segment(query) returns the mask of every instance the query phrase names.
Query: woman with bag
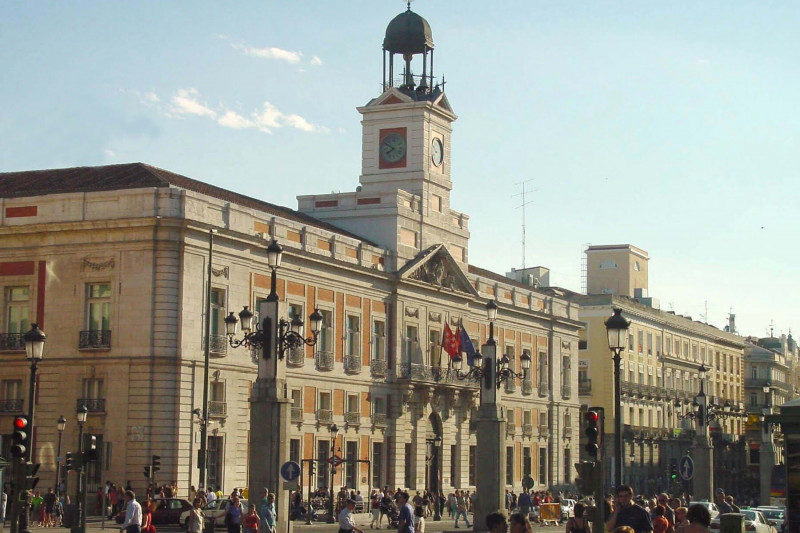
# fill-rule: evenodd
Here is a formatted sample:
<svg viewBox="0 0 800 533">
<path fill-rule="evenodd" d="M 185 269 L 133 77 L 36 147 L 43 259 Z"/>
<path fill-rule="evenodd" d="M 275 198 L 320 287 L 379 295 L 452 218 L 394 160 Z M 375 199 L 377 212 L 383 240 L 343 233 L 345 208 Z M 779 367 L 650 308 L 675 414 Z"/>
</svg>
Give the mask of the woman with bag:
<svg viewBox="0 0 800 533">
<path fill-rule="evenodd" d="M 241 528 L 243 513 L 242 504 L 237 496 L 232 496 L 229 504 L 227 507 L 224 519 L 224 522 L 227 528 L 228 533 L 242 533 Z"/>
</svg>

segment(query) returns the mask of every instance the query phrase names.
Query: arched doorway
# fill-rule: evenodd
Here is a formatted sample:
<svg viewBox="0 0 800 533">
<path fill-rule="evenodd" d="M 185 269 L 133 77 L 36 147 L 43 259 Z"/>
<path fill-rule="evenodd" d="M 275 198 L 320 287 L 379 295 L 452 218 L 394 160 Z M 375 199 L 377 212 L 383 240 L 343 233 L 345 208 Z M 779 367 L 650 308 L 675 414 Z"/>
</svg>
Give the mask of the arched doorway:
<svg viewBox="0 0 800 533">
<path fill-rule="evenodd" d="M 426 460 L 425 487 L 433 496 L 433 504 L 435 512 L 435 520 L 438 520 L 441 515 L 437 496 L 441 490 L 443 443 L 442 421 L 440 415 L 436 412 L 432 412 L 428 418 L 426 434 Z"/>
</svg>

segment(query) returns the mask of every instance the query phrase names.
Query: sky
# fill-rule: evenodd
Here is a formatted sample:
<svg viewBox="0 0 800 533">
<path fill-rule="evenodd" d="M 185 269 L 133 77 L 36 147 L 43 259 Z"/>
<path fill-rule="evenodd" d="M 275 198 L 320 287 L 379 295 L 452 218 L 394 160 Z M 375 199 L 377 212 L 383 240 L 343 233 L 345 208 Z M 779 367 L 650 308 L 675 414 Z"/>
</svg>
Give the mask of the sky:
<svg viewBox="0 0 800 533">
<path fill-rule="evenodd" d="M 800 13 L 794 1 L 659 1 L 417 0 L 410 6 L 431 24 L 435 46 L 435 74 L 446 79 L 445 92 L 458 117 L 452 136 L 452 208 L 470 215 L 470 263 L 501 273 L 523 266 L 521 191 L 525 183 L 526 265 L 550 267 L 552 284 L 575 290 L 581 289 L 581 259 L 586 245 L 630 243 L 649 252 L 649 293 L 667 309 L 722 328 L 733 311 L 741 335 L 800 333 L 800 254 L 796 236 L 800 225 L 798 163 L 800 140 Z M 96 2 L 91 1 L 0 2 L 0 137 L 0 172 L 7 171 L 142 162 L 294 209 L 298 195 L 355 190 L 361 162 L 360 116 L 356 110 L 381 92 L 382 42 L 387 23 L 407 6 L 400 0 Z"/>
</svg>

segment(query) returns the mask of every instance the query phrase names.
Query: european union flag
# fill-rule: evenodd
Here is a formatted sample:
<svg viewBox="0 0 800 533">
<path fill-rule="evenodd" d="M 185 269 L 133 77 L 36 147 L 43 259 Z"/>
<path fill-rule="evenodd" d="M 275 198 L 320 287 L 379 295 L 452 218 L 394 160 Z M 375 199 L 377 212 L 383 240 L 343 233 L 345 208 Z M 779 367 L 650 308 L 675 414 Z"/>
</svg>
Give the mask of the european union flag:
<svg viewBox="0 0 800 533">
<path fill-rule="evenodd" d="M 460 338 L 461 351 L 467 354 L 467 363 L 469 367 L 474 366 L 474 358 L 477 353 L 472 342 L 465 329 L 462 327 L 459 332 Z"/>
</svg>

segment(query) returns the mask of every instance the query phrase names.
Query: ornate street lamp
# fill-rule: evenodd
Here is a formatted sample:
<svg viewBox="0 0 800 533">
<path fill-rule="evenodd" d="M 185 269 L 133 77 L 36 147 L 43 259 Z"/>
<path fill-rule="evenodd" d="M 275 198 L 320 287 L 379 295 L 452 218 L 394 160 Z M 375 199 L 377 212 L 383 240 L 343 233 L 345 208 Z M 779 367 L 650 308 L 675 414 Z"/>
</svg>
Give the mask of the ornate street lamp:
<svg viewBox="0 0 800 533">
<path fill-rule="evenodd" d="M 327 523 L 331 524 L 336 522 L 336 518 L 334 515 L 334 477 L 336 473 L 336 466 L 331 462 L 330 477 L 329 502 L 328 516 Z M 335 451 L 336 439 L 338 435 L 339 429 L 335 423 L 330 427 L 331 437 L 331 458 L 335 457 Z"/>
<path fill-rule="evenodd" d="M 77 409 L 76 418 L 79 428 L 78 457 L 80 465 L 76 500 L 77 508 L 77 529 L 79 533 L 85 533 L 86 529 L 86 477 L 85 460 L 83 452 L 83 428 L 88 416 L 88 409 L 86 405 L 81 403 Z"/>
<path fill-rule="evenodd" d="M 46 336 L 44 332 L 38 328 L 37 324 L 33 323 L 30 330 L 23 337 L 25 343 L 26 357 L 31 364 L 30 371 L 28 410 L 28 423 L 31 430 L 30 441 L 30 445 L 25 453 L 25 460 L 31 462 L 34 444 L 32 427 L 34 428 L 36 378 L 38 363 L 43 359 L 43 352 Z"/>
<path fill-rule="evenodd" d="M 631 322 L 623 317 L 621 308 L 614 308 L 612 317 L 605 321 L 609 346 L 613 354 L 614 372 L 614 394 L 615 444 L 614 465 L 615 471 L 614 482 L 619 485 L 622 481 L 622 438 L 621 405 L 620 376 L 621 353 L 628 343 L 628 332 Z"/>
<path fill-rule="evenodd" d="M 61 450 L 63 433 L 66 426 L 67 420 L 62 414 L 57 421 L 58 440 L 57 451 L 57 469 L 56 476 L 55 493 L 57 497 L 60 496 L 60 484 L 61 470 L 60 466 L 61 462 Z"/>
</svg>

